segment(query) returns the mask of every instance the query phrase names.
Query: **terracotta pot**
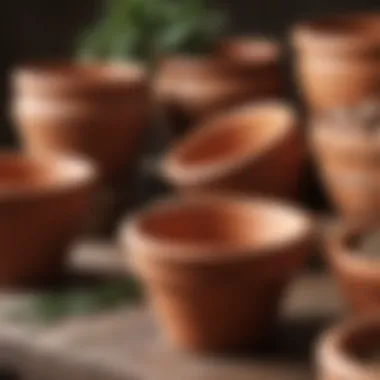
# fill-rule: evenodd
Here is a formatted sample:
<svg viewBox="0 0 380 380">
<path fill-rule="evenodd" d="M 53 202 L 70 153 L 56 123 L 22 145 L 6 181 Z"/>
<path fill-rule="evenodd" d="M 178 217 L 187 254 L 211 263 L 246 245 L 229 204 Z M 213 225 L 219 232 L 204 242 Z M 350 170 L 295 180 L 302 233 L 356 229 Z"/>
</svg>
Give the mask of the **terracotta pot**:
<svg viewBox="0 0 380 380">
<path fill-rule="evenodd" d="M 310 130 L 310 145 L 328 195 L 344 219 L 350 223 L 377 224 L 380 220 L 380 198 L 378 194 L 379 180 L 379 167 L 377 158 L 380 153 L 380 145 L 378 139 L 373 139 L 370 134 L 353 133 L 345 129 L 335 128 L 333 120 L 324 122 L 315 121 Z"/>
<path fill-rule="evenodd" d="M 369 380 L 378 378 L 380 369 L 379 365 L 378 348 L 380 344 L 380 315 L 369 316 L 351 320 L 333 328 L 323 335 L 317 348 L 317 369 L 319 374 L 318 379 L 323 380 L 339 380 L 343 379 L 352 380 Z"/>
<path fill-rule="evenodd" d="M 282 50 L 280 44 L 272 40 L 260 37 L 240 36 L 242 37 L 233 37 L 222 40 L 218 46 L 217 53 L 220 59 L 226 62 L 247 81 L 249 81 L 252 89 L 252 93 L 266 97 L 281 96 L 284 92 L 284 80 L 282 70 Z M 260 90 L 257 85 L 258 83 L 262 84 Z"/>
<path fill-rule="evenodd" d="M 342 292 L 348 304 L 354 312 L 361 313 L 365 313 L 380 310 L 380 265 L 376 258 L 367 256 L 361 249 L 358 243 L 368 229 L 362 226 L 352 226 L 343 224 L 331 229 L 326 239 L 326 252 L 329 263 L 338 280 Z"/>
<path fill-rule="evenodd" d="M 126 170 L 133 166 L 140 152 L 142 140 L 149 116 L 147 76 L 143 69 L 131 64 L 83 64 L 73 63 L 44 63 L 27 65 L 15 70 L 12 77 L 13 93 L 13 115 L 22 141 L 26 148 L 34 154 L 59 153 L 72 153 L 89 156 L 99 165 L 107 181 L 122 176 Z"/>
<path fill-rule="evenodd" d="M 66 249 L 73 239 L 81 230 L 91 208 L 97 181 L 97 173 L 93 165 L 86 160 L 54 156 L 54 158 L 44 159 L 34 158 L 17 153 L 2 153 L 0 155 L 0 239 L 1 243 L 0 276 L 0 284 L 10 286 L 27 284 L 52 279 L 61 271 L 64 262 Z"/>
<path fill-rule="evenodd" d="M 183 348 L 193 350 L 225 350 L 259 342 L 273 326 L 281 297 L 286 286 L 302 265 L 307 255 L 312 231 L 312 224 L 308 216 L 292 207 L 268 200 L 205 196 L 164 201 L 138 214 L 122 228 L 122 240 L 133 266 L 145 284 L 158 316 L 171 340 Z"/>
<path fill-rule="evenodd" d="M 267 97 L 278 93 L 272 89 L 278 86 L 277 80 L 263 76 L 259 78 L 255 75 L 255 80 L 250 80 L 226 60 L 219 57 L 194 57 L 176 56 L 163 60 L 157 83 L 157 96 L 167 113 L 175 136 L 181 135 L 192 126 L 220 111 L 234 106 L 249 99 Z"/>
<path fill-rule="evenodd" d="M 297 77 L 301 91 L 304 95 L 312 111 L 317 112 L 328 109 L 352 105 L 380 93 L 380 83 L 378 79 L 380 75 L 380 13 L 375 12 L 368 14 L 354 14 L 327 18 L 298 25 L 295 29 L 293 36 L 294 44 L 298 54 L 296 65 Z"/>
<path fill-rule="evenodd" d="M 247 194 L 260 193 L 283 197 L 296 197 L 299 191 L 301 174 L 304 162 L 303 142 L 300 135 L 298 115 L 289 105 L 279 102 L 263 102 L 244 106 L 234 110 L 215 117 L 206 122 L 174 145 L 163 160 L 162 169 L 163 177 L 176 188 L 184 192 L 202 192 L 206 190 L 236 191 Z"/>
</svg>

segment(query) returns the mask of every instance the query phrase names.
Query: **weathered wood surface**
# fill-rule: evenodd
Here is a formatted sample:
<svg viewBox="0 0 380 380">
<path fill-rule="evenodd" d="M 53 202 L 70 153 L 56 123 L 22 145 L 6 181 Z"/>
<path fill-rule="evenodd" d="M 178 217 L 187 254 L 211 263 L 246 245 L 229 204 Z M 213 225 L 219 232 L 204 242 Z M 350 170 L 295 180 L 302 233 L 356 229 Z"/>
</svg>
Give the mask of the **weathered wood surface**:
<svg viewBox="0 0 380 380">
<path fill-rule="evenodd" d="M 144 305 L 136 307 L 131 306 L 106 314 L 68 320 L 50 327 L 38 327 L 28 323 L 20 323 L 9 318 L 9 312 L 16 303 L 23 302 L 24 296 L 4 295 L 0 296 L 0 364 L 6 368 L 16 369 L 23 379 L 30 380 L 100 379 L 153 380 L 222 380 L 226 379 L 243 380 L 249 379 L 268 380 L 310 380 L 312 375 L 312 353 L 315 340 L 321 331 L 340 315 L 342 307 L 336 288 L 328 275 L 323 274 L 303 274 L 292 286 L 286 299 L 282 319 L 275 339 L 262 352 L 251 352 L 239 357 L 209 358 L 199 357 L 179 352 L 168 345 L 162 337 L 148 308 Z M 119 252 L 106 244 L 94 242 L 77 247 L 72 264 L 76 271 L 101 273 L 103 267 L 106 274 L 124 275 L 124 260 Z"/>
</svg>

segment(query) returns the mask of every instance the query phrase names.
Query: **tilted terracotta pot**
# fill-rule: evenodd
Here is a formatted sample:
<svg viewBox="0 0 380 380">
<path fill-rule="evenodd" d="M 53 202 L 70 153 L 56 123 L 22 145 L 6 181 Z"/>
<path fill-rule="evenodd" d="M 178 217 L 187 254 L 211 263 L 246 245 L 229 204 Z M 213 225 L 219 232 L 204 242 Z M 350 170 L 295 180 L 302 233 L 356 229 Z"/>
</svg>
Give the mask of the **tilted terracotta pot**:
<svg viewBox="0 0 380 380">
<path fill-rule="evenodd" d="M 0 270 L 0 285 L 13 286 L 36 283 L 48 279 L 53 279 L 62 269 L 65 257 L 65 250 L 82 228 L 92 207 L 98 178 L 96 170 L 92 164 L 86 160 L 56 156 L 45 159 L 34 158 L 18 153 L 2 153 L 0 155 L 0 235 L 1 247 Z"/>
<path fill-rule="evenodd" d="M 357 243 L 367 229 L 362 226 L 352 226 L 341 224 L 331 229 L 326 238 L 326 252 L 329 263 L 338 280 L 342 292 L 348 304 L 354 312 L 361 313 L 366 313 L 374 311 L 380 311 L 380 265 L 377 258 L 367 256 L 361 250 Z"/>
<path fill-rule="evenodd" d="M 271 329 L 276 318 L 281 297 L 287 285 L 302 265 L 309 251 L 313 228 L 309 217 L 291 206 L 258 198 L 250 199 L 215 196 L 204 196 L 169 200 L 160 202 L 138 214 L 122 227 L 122 241 L 132 265 L 145 284 L 151 300 L 167 334 L 176 344 L 185 349 L 213 351 L 234 349 L 244 345 L 257 344 Z"/>
<path fill-rule="evenodd" d="M 304 146 L 300 131 L 300 121 L 296 112 L 291 106 L 277 101 L 269 101 L 246 105 L 215 117 L 209 120 L 175 144 L 163 159 L 162 168 L 163 177 L 176 188 L 184 192 L 202 192 L 206 190 L 235 191 L 248 194 L 259 193 L 288 198 L 296 197 L 299 192 L 301 175 L 304 162 Z"/>
<path fill-rule="evenodd" d="M 378 157 L 380 153 L 380 141 L 366 134 L 352 133 L 348 130 L 335 128 L 332 122 L 324 123 L 314 122 L 310 130 L 310 143 L 320 174 L 328 195 L 344 219 L 351 223 L 366 224 L 371 225 L 380 222 L 380 198 L 378 194 L 378 189 L 380 185 Z"/>
<path fill-rule="evenodd" d="M 247 78 L 247 75 L 242 75 L 241 68 L 237 69 L 236 65 L 232 65 L 226 57 L 206 56 L 195 57 L 179 56 L 174 56 L 163 60 L 156 85 L 157 97 L 167 114 L 174 135 L 178 136 L 202 120 L 220 111 L 234 106 L 250 99 L 259 98 L 264 98 L 278 94 L 278 80 L 270 75 L 261 75 L 251 79 Z"/>
<path fill-rule="evenodd" d="M 147 76 L 143 69 L 132 64 L 111 64 L 93 63 L 85 64 L 71 62 L 67 63 L 39 63 L 26 65 L 15 70 L 12 77 L 13 95 L 13 106 L 12 113 L 22 141 L 26 148 L 34 154 L 57 153 L 73 153 L 88 156 L 98 164 L 107 181 L 120 177 L 135 164 L 140 152 L 142 140 L 149 116 L 149 102 Z"/>
<path fill-rule="evenodd" d="M 378 356 L 379 352 L 378 348 L 380 344 L 380 315 L 376 314 L 369 316 L 350 320 L 329 330 L 328 332 L 324 334 L 318 345 L 316 356 L 318 375 L 318 379 L 323 380 L 339 380 L 343 379 L 352 380 L 369 380 L 378 378 L 380 369 Z"/>
<path fill-rule="evenodd" d="M 306 99 L 312 111 L 317 112 L 328 109 L 352 105 L 380 93 L 380 83 L 378 79 L 380 75 L 380 13 L 373 12 L 368 14 L 354 14 L 332 17 L 304 23 L 297 26 L 294 31 L 293 40 L 298 56 L 296 60 L 296 73 L 300 88 Z"/>
</svg>

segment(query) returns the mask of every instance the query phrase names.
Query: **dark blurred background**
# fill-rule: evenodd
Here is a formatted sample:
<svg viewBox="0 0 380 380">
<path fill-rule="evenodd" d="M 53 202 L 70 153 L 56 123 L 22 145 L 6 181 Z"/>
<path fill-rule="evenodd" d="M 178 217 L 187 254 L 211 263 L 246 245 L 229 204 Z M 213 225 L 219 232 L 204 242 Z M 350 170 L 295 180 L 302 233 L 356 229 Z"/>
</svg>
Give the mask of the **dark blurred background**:
<svg viewBox="0 0 380 380">
<path fill-rule="evenodd" d="M 0 63 L 1 69 L 0 98 L 1 113 L 0 142 L 3 146 L 13 144 L 15 140 L 6 117 L 7 83 L 7 73 L 13 65 L 26 60 L 38 58 L 69 56 L 76 36 L 81 27 L 93 18 L 101 8 L 101 0 L 2 0 L 0 4 L 1 48 Z M 231 33 L 260 33 L 285 39 L 290 26 L 299 20 L 311 18 L 327 12 L 338 12 L 354 10 L 366 10 L 380 8 L 379 0 L 244 0 L 209 0 L 214 4 L 229 12 L 231 23 Z"/>
</svg>

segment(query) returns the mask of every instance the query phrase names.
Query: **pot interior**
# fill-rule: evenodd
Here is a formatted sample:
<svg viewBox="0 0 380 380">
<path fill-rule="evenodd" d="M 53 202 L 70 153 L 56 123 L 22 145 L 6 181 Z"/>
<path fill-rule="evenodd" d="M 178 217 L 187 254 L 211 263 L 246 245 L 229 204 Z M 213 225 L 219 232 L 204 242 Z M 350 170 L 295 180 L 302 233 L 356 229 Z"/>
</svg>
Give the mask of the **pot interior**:
<svg viewBox="0 0 380 380">
<path fill-rule="evenodd" d="M 281 107 L 269 107 L 248 108 L 239 112 L 223 117 L 217 118 L 208 125 L 202 126 L 200 130 L 189 136 L 180 146 L 174 154 L 174 159 L 179 166 L 185 169 L 204 168 L 207 166 L 223 165 L 227 163 L 231 163 L 238 162 L 262 153 L 274 146 L 281 138 L 285 136 L 294 123 L 293 116 L 289 111 Z"/>
<path fill-rule="evenodd" d="M 256 250 L 275 248 L 282 248 L 286 244 L 300 238 L 310 226 L 305 216 L 292 209 L 282 205 L 261 200 L 251 201 L 240 201 L 228 199 L 207 199 L 202 200 L 193 200 L 173 202 L 151 210 L 140 219 L 138 229 L 145 238 L 158 244 L 196 248 L 196 251 L 209 248 L 216 252 L 227 251 L 232 252 L 237 251 L 249 254 Z"/>
<path fill-rule="evenodd" d="M 343 239 L 343 245 L 348 248 L 348 251 L 357 256 L 361 257 L 365 259 L 373 259 L 380 260 L 380 230 L 376 229 L 371 230 L 361 231 L 352 231 L 346 234 Z"/>
<path fill-rule="evenodd" d="M 42 161 L 18 154 L 0 154 L 0 191 L 2 195 L 8 194 L 10 195 L 20 193 L 28 194 L 29 192 L 49 190 L 66 186 L 70 186 L 87 179 L 92 176 L 90 168 L 83 162 L 73 160 L 57 159 Z"/>
<path fill-rule="evenodd" d="M 369 368 L 374 369 L 380 372 L 380 318 L 376 321 L 372 321 L 351 332 L 345 337 L 341 343 L 341 348 L 345 354 Z"/>
</svg>

